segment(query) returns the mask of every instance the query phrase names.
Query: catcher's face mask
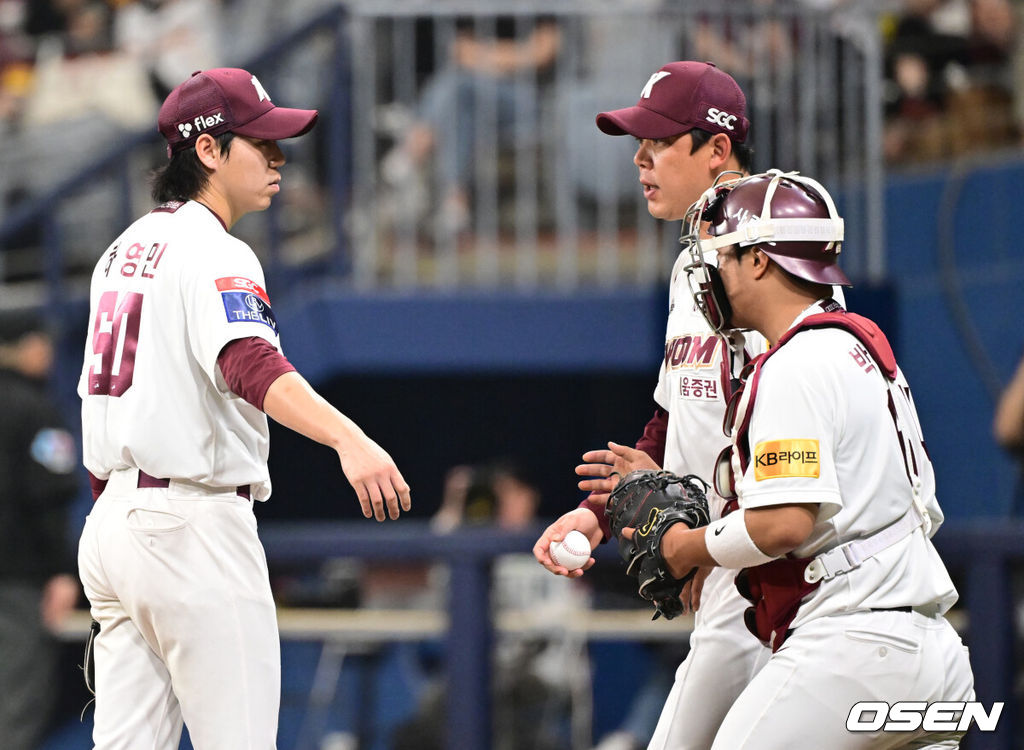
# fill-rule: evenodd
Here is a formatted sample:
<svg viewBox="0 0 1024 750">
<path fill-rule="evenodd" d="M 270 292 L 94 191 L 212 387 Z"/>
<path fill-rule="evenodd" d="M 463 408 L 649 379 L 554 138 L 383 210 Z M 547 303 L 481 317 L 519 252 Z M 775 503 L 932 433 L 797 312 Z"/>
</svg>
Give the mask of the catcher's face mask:
<svg viewBox="0 0 1024 750">
<path fill-rule="evenodd" d="M 731 189 L 733 183 L 744 176 L 740 172 L 728 171 L 719 175 L 715 182 L 688 210 L 684 219 L 680 242 L 689 257 L 689 263 L 684 267 L 691 293 L 698 308 L 714 332 L 719 334 L 732 329 L 732 310 L 718 268 L 705 254 L 719 249 L 711 239 L 701 239 L 704 223 L 713 219 L 722 201 Z"/>
</svg>

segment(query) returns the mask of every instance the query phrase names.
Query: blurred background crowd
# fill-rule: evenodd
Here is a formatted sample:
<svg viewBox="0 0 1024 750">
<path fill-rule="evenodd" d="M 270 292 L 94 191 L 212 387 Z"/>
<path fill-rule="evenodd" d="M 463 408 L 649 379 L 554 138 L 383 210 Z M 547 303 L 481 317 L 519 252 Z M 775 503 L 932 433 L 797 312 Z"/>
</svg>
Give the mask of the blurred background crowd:
<svg viewBox="0 0 1024 750">
<path fill-rule="evenodd" d="M 170 89 L 194 70 L 244 60 L 271 41 L 275 31 L 295 24 L 328 5 L 330 0 L 305 0 L 284 4 L 261 0 L 1 0 L 0 5 L 0 128 L 6 139 L 61 122 L 69 128 L 98 114 L 127 129 L 150 126 L 155 108 Z M 876 0 L 855 5 L 874 7 L 884 43 L 885 80 L 886 160 L 894 165 L 944 158 L 969 151 L 1003 146 L 1018 142 L 1024 113 L 1024 57 L 1018 41 L 1020 4 L 1011 0 Z M 698 29 L 694 59 L 712 58 L 738 78 L 750 75 L 751 45 L 769 45 L 773 55 L 794 57 L 796 41 L 781 23 L 719 30 L 709 23 Z M 529 39 L 536 49 L 513 65 L 548 67 L 557 53 L 558 35 Z M 759 0 L 751 5 L 841 11 L 848 3 L 841 0 Z M 78 133 L 78 138 L 53 144 L 52 157 L 89 148 L 88 134 Z M 421 54 L 416 70 L 421 77 L 431 72 L 430 54 Z M 462 53 L 465 67 L 481 64 Z M 636 7 L 648 11 L 656 4 L 648 2 Z"/>
<path fill-rule="evenodd" d="M 692 4 L 637 0 L 617 6 L 562 2 L 547 8 L 526 3 L 440 4 L 428 10 L 415 4 L 302 0 L 285 4 L 256 0 L 0 0 L 0 129 L 5 145 L 0 158 L 0 218 L 79 171 L 113 142 L 151 127 L 162 96 L 195 69 L 249 62 L 320 11 L 342 6 L 350 13 L 347 44 L 351 47 L 349 104 L 358 112 L 343 154 L 332 157 L 321 133 L 312 163 L 295 164 L 284 225 L 290 232 L 285 254 L 296 263 L 320 260 L 340 233 L 349 244 L 349 270 L 359 282 L 386 274 L 394 284 L 442 284 L 461 275 L 492 281 L 509 271 L 521 277 L 562 243 L 569 227 L 628 226 L 631 217 L 595 217 L 636 205 L 628 161 L 591 131 L 593 111 L 637 87 L 633 82 L 657 55 L 713 60 L 739 80 L 752 100 L 758 169 L 790 162 L 805 170 L 871 178 L 871 170 L 926 164 L 1018 146 L 1024 119 L 1024 53 L 1018 43 L 1022 4 L 1007 0 L 760 0 L 701 9 Z M 326 104 L 337 89 L 316 50 L 291 47 L 273 74 L 285 99 Z M 85 267 L 110 215 L 96 194 L 65 207 L 82 228 L 97 226 L 79 245 L 64 250 L 66 265 Z M 786 122 L 808 96 L 835 99 L 834 113 L 814 121 L 816 145 L 800 130 L 795 138 Z M 664 266 L 646 255 L 644 244 L 619 235 L 618 267 L 636 265 L 639 278 L 656 278 Z M 842 154 L 853 148 L 868 149 L 860 176 L 845 166 L 812 170 L 807 153 Z M 518 260 L 480 253 L 469 271 L 458 254 L 482 240 L 502 249 L 504 232 L 517 233 Z M 7 280 L 40 274 L 38 265 L 9 251 L 0 267 Z M 874 115 L 863 111 L 867 96 L 881 106 L 880 132 L 865 141 L 851 123 Z M 36 246 L 41 227 L 28 223 L 0 238 L 8 249 Z M 350 183 L 336 227 L 328 216 L 337 209 L 327 181 Z M 547 140 L 564 145 L 560 168 L 548 164 L 555 152 Z M 333 158 L 344 160 L 345 178 L 329 171 Z M 567 186 L 580 198 L 570 207 L 560 196 Z M 593 273 L 603 279 L 618 273 L 606 263 Z M 571 275 L 563 255 L 556 268 L 563 281 Z M 556 240 L 543 234 L 550 226 L 559 229 Z M 498 146 L 494 160 L 481 156 Z"/>
<path fill-rule="evenodd" d="M 235 230 L 262 257 L 287 354 L 324 394 L 388 446 L 414 489 L 413 532 L 443 537 L 484 527 L 523 534 L 578 502 L 572 470 L 582 452 L 613 440 L 628 444 L 648 415 L 663 338 L 666 281 L 677 251 L 678 227 L 652 222 L 637 186 L 631 139 L 606 138 L 593 126 L 596 112 L 631 105 L 650 73 L 671 59 L 713 60 L 747 91 L 756 169 L 798 169 L 828 185 L 848 222 L 842 263 L 855 282 L 850 307 L 877 319 L 891 337 L 915 394 L 951 527 L 947 544 L 958 540 L 958 522 L 994 521 L 1001 578 L 981 598 L 1016 640 L 988 664 L 1021 700 L 1024 616 L 1017 524 L 1024 509 L 1024 330 L 1016 314 L 1024 285 L 1024 255 L 1015 222 L 1024 186 L 1024 0 L 727 0 L 714 4 L 667 0 L 346 0 L 0 0 L 0 318 L 5 369 L 15 370 L 24 335 L 47 334 L 54 361 L 27 379 L 42 383 L 64 423 L 38 449 L 76 483 L 36 502 L 47 509 L 46 543 L 24 549 L 52 550 L 54 512 L 67 517 L 69 554 L 90 503 L 83 479 L 64 460 L 77 434 L 75 383 L 81 359 L 88 273 L 117 230 L 150 206 L 145 175 L 166 158 L 154 121 L 166 92 L 200 68 L 237 65 L 255 71 L 278 105 L 320 108 L 320 122 L 309 138 L 287 144 L 283 191 L 269 212 L 242 220 Z M 651 665 L 676 665 L 687 644 L 678 640 L 599 649 L 570 639 L 522 640 L 496 654 L 497 725 L 512 747 L 587 749 L 609 734 L 605 750 L 638 747 L 672 675 Z M 440 741 L 444 653 L 427 643 L 345 653 L 330 685 L 329 652 L 288 642 L 281 748 L 330 750 L 428 748 Z M 384 565 L 346 558 L 342 552 L 309 568 L 271 567 L 283 607 L 445 608 L 451 585 L 444 564 Z M 344 493 L 334 460 L 281 430 L 273 435 L 274 499 L 257 510 L 261 523 L 352 520 L 358 510 Z M 545 574 L 528 555 L 495 566 L 493 607 L 538 612 L 637 606 L 612 562 L 574 588 Z M 45 750 L 82 746 L 81 689 L 64 688 Z M 62 584 L 49 594 L 48 628 L 67 610 L 72 558 L 33 568 L 33 582 Z M 635 684 L 636 703 L 600 692 L 601 676 L 612 672 Z M 20 493 L 0 485 L 0 517 L 26 525 Z M 387 696 L 361 717 L 344 695 L 368 695 L 370 673 Z M 965 592 L 972 578 L 966 544 L 947 551 Z M 74 662 L 80 631 L 66 624 L 63 662 Z M 78 680 L 73 667 L 57 679 Z"/>
</svg>

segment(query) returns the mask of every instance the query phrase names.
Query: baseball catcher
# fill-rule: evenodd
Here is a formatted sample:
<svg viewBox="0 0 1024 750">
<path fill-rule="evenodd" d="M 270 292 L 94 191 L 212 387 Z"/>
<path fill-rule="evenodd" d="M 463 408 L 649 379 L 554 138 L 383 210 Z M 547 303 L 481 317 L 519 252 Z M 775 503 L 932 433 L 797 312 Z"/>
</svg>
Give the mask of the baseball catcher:
<svg viewBox="0 0 1024 750">
<path fill-rule="evenodd" d="M 627 565 L 627 574 L 637 579 L 639 596 L 655 604 L 655 619 L 662 614 L 669 620 L 685 611 L 680 597 L 683 587 L 696 573 L 696 567 L 681 579 L 673 578 L 661 553 L 661 541 L 667 529 L 676 523 L 683 523 L 691 529 L 709 524 L 709 512 L 706 498 L 707 484 L 695 475 L 680 476 L 668 471 L 638 470 L 624 476 L 609 498 L 605 511 L 609 517 L 611 529 L 618 542 L 620 556 Z M 635 529 L 632 539 L 627 539 L 621 532 L 627 526 Z"/>
</svg>

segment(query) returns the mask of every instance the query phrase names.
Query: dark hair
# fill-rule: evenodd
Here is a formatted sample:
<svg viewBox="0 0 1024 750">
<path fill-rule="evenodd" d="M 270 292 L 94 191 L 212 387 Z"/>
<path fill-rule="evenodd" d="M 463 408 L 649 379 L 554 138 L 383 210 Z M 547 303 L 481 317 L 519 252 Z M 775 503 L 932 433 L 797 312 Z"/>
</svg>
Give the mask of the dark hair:
<svg viewBox="0 0 1024 750">
<path fill-rule="evenodd" d="M 158 203 L 165 203 L 171 201 L 187 201 L 197 196 L 205 186 L 209 178 L 208 172 L 199 160 L 194 148 L 188 148 L 173 155 L 168 163 L 153 172 L 151 180 L 151 197 Z M 226 156 L 230 150 L 230 144 L 236 135 L 230 131 L 214 137 L 222 153 Z"/>
<path fill-rule="evenodd" d="M 741 170 L 745 172 L 751 172 L 753 157 L 753 148 L 745 142 L 743 144 L 732 140 L 733 152 Z M 699 128 L 694 128 L 690 130 L 692 145 L 691 150 L 691 154 L 695 152 L 709 141 L 714 134 Z"/>
</svg>

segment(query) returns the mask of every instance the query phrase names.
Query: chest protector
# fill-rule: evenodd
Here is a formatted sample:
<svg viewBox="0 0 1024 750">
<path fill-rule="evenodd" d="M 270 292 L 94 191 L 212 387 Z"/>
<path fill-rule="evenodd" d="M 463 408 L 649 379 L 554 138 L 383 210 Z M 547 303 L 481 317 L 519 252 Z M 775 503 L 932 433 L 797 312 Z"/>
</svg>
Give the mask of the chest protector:
<svg viewBox="0 0 1024 750">
<path fill-rule="evenodd" d="M 774 652 L 778 650 L 790 633 L 790 625 L 795 618 L 804 599 L 821 585 L 821 577 L 809 582 L 805 570 L 816 558 L 782 557 L 760 566 L 743 569 L 736 577 L 737 590 L 753 605 L 744 612 L 744 621 L 749 630 Z M 880 368 L 888 383 L 894 381 L 897 373 L 897 365 L 890 345 L 883 333 L 874 322 L 860 315 L 843 311 L 834 311 L 810 315 L 786 332 L 770 350 L 758 357 L 746 387 L 749 391 L 745 409 L 738 416 L 738 428 L 734 436 L 733 450 L 737 452 L 742 470 L 746 470 L 750 459 L 749 426 L 758 384 L 764 363 L 799 332 L 812 328 L 837 327 L 848 331 L 864 345 Z"/>
</svg>

